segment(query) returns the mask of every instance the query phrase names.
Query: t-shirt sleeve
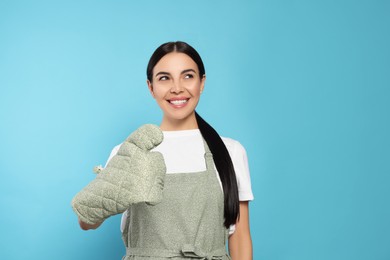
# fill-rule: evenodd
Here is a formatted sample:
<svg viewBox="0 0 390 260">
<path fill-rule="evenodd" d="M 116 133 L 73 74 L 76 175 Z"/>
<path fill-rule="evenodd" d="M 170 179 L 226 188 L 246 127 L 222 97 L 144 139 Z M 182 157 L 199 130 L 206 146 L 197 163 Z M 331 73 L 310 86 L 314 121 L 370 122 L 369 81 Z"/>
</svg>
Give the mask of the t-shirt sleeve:
<svg viewBox="0 0 390 260">
<path fill-rule="evenodd" d="M 109 162 L 113 157 L 114 156 L 117 154 L 121 145 L 120 143 L 119 145 L 115 146 L 112 150 L 109 156 L 109 158 L 108 158 L 104 167 L 106 167 Z"/>
<path fill-rule="evenodd" d="M 229 151 L 233 164 L 236 175 L 237 182 L 239 195 L 239 201 L 250 201 L 254 199 L 251 187 L 250 173 L 249 168 L 247 154 L 245 148 L 237 141 L 229 138 L 225 138 L 225 143 Z M 229 229 L 229 236 L 235 232 L 235 225 L 231 225 Z"/>
<path fill-rule="evenodd" d="M 245 148 L 237 141 L 234 141 L 233 146 L 232 153 L 231 157 L 232 157 L 233 164 L 236 175 L 237 182 L 239 195 L 239 201 L 250 201 L 254 199 L 251 186 L 250 174 L 247 155 Z"/>
</svg>

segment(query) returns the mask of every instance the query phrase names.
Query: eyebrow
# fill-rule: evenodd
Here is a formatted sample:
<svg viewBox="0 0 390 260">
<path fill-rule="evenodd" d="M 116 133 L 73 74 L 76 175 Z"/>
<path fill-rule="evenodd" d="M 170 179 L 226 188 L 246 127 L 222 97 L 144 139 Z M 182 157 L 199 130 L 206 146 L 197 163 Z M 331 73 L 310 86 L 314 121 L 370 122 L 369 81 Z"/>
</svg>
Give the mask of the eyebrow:
<svg viewBox="0 0 390 260">
<path fill-rule="evenodd" d="M 181 74 L 184 74 L 188 72 L 194 72 L 196 75 L 196 71 L 192 69 L 187 69 L 183 71 L 182 70 Z"/>
<path fill-rule="evenodd" d="M 157 77 L 159 75 L 170 75 L 170 73 L 168 72 L 161 71 L 159 72 L 154 76 Z M 180 73 L 183 74 L 184 74 L 188 72 L 194 72 L 196 75 L 196 71 L 192 69 L 188 69 L 184 70 Z"/>
</svg>

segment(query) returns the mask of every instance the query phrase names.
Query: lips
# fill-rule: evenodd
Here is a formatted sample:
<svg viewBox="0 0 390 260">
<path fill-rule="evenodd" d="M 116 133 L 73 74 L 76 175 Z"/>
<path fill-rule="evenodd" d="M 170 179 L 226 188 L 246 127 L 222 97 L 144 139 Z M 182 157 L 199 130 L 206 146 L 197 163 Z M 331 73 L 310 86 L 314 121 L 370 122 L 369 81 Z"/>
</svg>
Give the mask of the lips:
<svg viewBox="0 0 390 260">
<path fill-rule="evenodd" d="M 170 100 L 169 102 L 172 104 L 176 105 L 180 105 L 188 102 L 186 101 L 188 100 Z"/>
<path fill-rule="evenodd" d="M 178 108 L 184 107 L 187 103 L 189 99 L 190 98 L 174 98 L 167 100 L 173 107 Z"/>
</svg>

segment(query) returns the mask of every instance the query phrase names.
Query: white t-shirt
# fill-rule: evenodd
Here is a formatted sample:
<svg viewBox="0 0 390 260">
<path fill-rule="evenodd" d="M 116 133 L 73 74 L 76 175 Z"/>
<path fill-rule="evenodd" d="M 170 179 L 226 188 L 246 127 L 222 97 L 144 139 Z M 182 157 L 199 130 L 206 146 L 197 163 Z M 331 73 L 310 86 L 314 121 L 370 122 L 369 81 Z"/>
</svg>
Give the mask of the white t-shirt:
<svg viewBox="0 0 390 260">
<path fill-rule="evenodd" d="M 194 130 L 170 131 L 163 131 L 164 137 L 163 142 L 158 146 L 153 149 L 153 151 L 159 151 L 163 155 L 167 170 L 167 174 L 184 173 L 198 172 L 206 170 L 206 163 L 204 158 L 205 148 L 204 150 L 203 138 L 199 129 L 192 129 Z M 229 138 L 221 137 L 231 157 L 236 175 L 237 182 L 240 201 L 250 201 L 254 199 L 252 191 L 247 156 L 244 147 L 237 141 Z M 112 151 L 106 165 L 114 155 L 118 152 L 120 145 L 117 145 Z M 122 214 L 121 230 L 123 232 L 127 211 Z M 232 225 L 229 230 L 229 234 L 233 233 L 235 229 L 235 225 Z M 222 187 L 218 173 L 216 169 L 216 174 L 222 190 Z"/>
</svg>

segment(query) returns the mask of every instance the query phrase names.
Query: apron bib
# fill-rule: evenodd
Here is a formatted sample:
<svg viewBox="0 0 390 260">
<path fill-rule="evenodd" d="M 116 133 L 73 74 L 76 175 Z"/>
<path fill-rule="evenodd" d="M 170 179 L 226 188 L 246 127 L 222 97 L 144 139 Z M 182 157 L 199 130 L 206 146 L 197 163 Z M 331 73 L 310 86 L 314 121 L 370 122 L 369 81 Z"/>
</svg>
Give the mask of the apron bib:
<svg viewBox="0 0 390 260">
<path fill-rule="evenodd" d="M 206 171 L 191 173 L 181 173 L 167 174 L 165 177 L 163 198 L 162 202 L 154 206 L 141 203 L 133 205 L 129 208 L 125 226 L 122 235 L 126 248 L 126 254 L 122 260 L 164 260 L 168 259 L 183 260 L 187 259 L 226 260 L 230 259 L 226 250 L 226 243 L 228 232 L 224 225 L 224 196 L 217 178 L 212 155 L 204 140 L 205 151 Z"/>
</svg>

